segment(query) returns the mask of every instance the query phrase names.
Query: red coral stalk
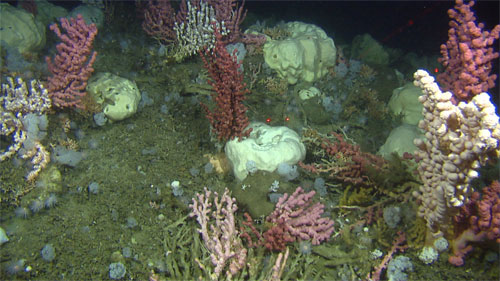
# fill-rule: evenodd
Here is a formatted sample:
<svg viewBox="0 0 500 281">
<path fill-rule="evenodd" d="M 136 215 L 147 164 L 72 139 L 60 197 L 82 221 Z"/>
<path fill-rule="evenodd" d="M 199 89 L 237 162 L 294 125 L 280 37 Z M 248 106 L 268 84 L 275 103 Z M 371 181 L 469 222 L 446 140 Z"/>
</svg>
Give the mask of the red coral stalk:
<svg viewBox="0 0 500 281">
<path fill-rule="evenodd" d="M 222 36 L 214 24 L 214 34 L 216 38 L 215 48 L 213 50 L 205 49 L 204 53 L 200 54 L 205 67 L 208 71 L 211 79 L 207 82 L 215 89 L 215 94 L 212 96 L 217 106 L 211 111 L 206 105 L 202 105 L 219 141 L 225 141 L 238 137 L 240 141 L 242 137 L 250 135 L 251 129 L 244 129 L 250 124 L 246 115 L 247 107 L 242 103 L 245 99 L 245 95 L 250 93 L 243 81 L 243 74 L 239 72 L 240 63 L 236 61 L 235 56 L 230 55 L 226 49 L 222 41 Z"/>
</svg>

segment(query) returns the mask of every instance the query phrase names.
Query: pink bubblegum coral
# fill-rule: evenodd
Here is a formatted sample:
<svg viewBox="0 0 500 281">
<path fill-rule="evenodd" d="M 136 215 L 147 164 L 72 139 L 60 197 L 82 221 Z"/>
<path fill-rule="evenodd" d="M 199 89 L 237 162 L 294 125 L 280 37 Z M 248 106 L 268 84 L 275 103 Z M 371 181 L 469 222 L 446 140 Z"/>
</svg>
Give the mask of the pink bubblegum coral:
<svg viewBox="0 0 500 281">
<path fill-rule="evenodd" d="M 320 203 L 312 204 L 312 198 L 315 194 L 315 190 L 307 193 L 299 186 L 292 195 L 284 194 L 279 200 L 274 211 L 267 217 L 267 221 L 274 224 L 264 235 L 266 242 L 266 247 L 275 250 L 281 250 L 287 242 L 292 242 L 296 240 L 311 240 L 312 245 L 319 245 L 323 240 L 328 240 L 334 231 L 333 221 L 328 218 L 321 217 L 324 211 L 324 205 Z"/>
<path fill-rule="evenodd" d="M 246 261 L 247 251 L 244 247 L 235 224 L 235 213 L 237 209 L 236 200 L 230 197 L 227 188 L 219 200 L 218 192 L 214 192 L 214 200 L 215 210 L 212 209 L 212 192 L 205 187 L 205 194 L 197 194 L 193 201 L 189 206 L 192 210 L 189 217 L 196 217 L 200 227 L 198 231 L 202 236 L 206 247 L 210 254 L 211 261 L 215 267 L 214 272 L 217 278 L 228 266 L 226 273 L 229 279 L 240 271 L 245 265 Z"/>
<path fill-rule="evenodd" d="M 216 18 L 218 22 L 224 22 L 225 26 L 229 32 L 229 33 L 223 41 L 225 44 L 230 43 L 236 42 L 241 37 L 241 33 L 239 27 L 245 18 L 246 14 L 246 10 L 244 10 L 244 1 L 241 2 L 241 6 L 238 7 L 238 1 L 234 0 L 207 0 L 208 4 L 214 7 L 215 13 Z"/>
<path fill-rule="evenodd" d="M 370 167 L 377 170 L 384 164 L 385 160 L 379 156 L 370 153 L 362 152 L 359 145 L 352 144 L 345 140 L 340 133 L 332 132 L 325 136 L 321 135 L 316 132 L 311 130 L 311 137 L 314 141 L 310 142 L 313 150 L 317 150 L 318 154 L 327 156 L 318 161 L 308 164 L 299 162 L 299 166 L 308 171 L 315 174 L 327 173 L 327 177 L 342 181 L 348 183 L 352 183 L 357 185 L 370 183 L 367 173 Z"/>
<path fill-rule="evenodd" d="M 159 41 L 163 44 L 165 44 L 177 41 L 177 37 L 174 28 L 176 22 L 179 23 L 186 21 L 187 11 L 186 0 L 181 1 L 179 5 L 179 10 L 176 12 L 172 6 L 170 0 L 158 0 L 156 1 L 150 0 L 144 8 L 144 21 L 142 26 L 146 33 Z"/>
<path fill-rule="evenodd" d="M 373 269 L 376 269 L 372 272 L 368 273 L 368 274 L 365 280 L 377 281 L 380 280 L 380 277 L 383 269 L 385 269 L 394 256 L 398 251 L 403 252 L 408 248 L 408 245 L 404 244 L 406 240 L 406 236 L 404 232 L 398 232 L 398 236 L 394 239 L 393 244 L 390 251 L 386 254 L 380 264 Z"/>
<path fill-rule="evenodd" d="M 462 100 L 469 101 L 474 96 L 495 86 L 496 75 L 489 75 L 492 67 L 491 61 L 498 58 L 499 54 L 493 50 L 492 46 L 495 40 L 499 38 L 500 29 L 500 25 L 496 25 L 491 32 L 483 31 L 484 24 L 480 23 L 476 25 L 474 13 L 470 8 L 474 5 L 474 0 L 465 5 L 462 0 L 456 0 L 455 9 L 448 10 L 448 14 L 451 19 L 449 33 L 448 31 L 449 38 L 446 44 L 441 45 L 441 50 L 442 58 L 437 60 L 442 63 L 445 68 L 444 72 L 438 76 L 438 80 L 443 90 L 450 91 L 455 95 L 454 102 L 457 103 Z"/>
<path fill-rule="evenodd" d="M 480 195 L 477 191 L 472 194 L 470 202 L 462 207 L 459 214 L 454 218 L 456 230 L 466 228 L 452 243 L 454 255 L 449 257 L 449 262 L 456 266 L 463 266 L 465 257 L 473 248 L 469 243 L 490 240 L 500 244 L 500 183 L 496 181 L 489 186 L 484 188 L 481 200 Z"/>
<path fill-rule="evenodd" d="M 66 34 L 62 34 L 57 24 L 52 24 L 50 27 L 62 41 L 56 47 L 58 52 L 53 61 L 50 57 L 46 57 L 46 61 L 49 69 L 53 76 L 49 77 L 47 88 L 54 105 L 61 107 L 74 107 L 84 109 L 82 99 L 86 94 L 85 89 L 89 78 L 94 70 L 92 66 L 97 56 L 97 52 L 92 52 L 92 47 L 93 41 L 98 31 L 95 24 L 87 25 L 80 14 L 75 18 L 66 19 L 61 17 L 60 22 L 63 29 L 66 30 Z"/>
</svg>

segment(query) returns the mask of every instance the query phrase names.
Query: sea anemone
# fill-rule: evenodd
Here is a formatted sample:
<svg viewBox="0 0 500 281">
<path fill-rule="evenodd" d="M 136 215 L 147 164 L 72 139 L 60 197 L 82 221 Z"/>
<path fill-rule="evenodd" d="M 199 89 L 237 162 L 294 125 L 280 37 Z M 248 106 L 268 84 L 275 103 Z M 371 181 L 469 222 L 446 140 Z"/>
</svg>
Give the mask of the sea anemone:
<svg viewBox="0 0 500 281">
<path fill-rule="evenodd" d="M 299 244 L 299 252 L 304 255 L 308 255 L 311 254 L 312 250 L 312 245 L 310 241 L 301 241 Z"/>
<path fill-rule="evenodd" d="M 23 259 L 19 259 L 21 260 L 14 261 L 9 263 L 6 267 L 6 272 L 11 275 L 15 275 L 20 272 L 24 270 L 25 260 Z"/>
<path fill-rule="evenodd" d="M 45 204 L 44 202 L 46 208 L 51 208 L 55 206 L 58 202 L 57 198 L 55 194 L 51 193 L 47 199 L 45 200 Z"/>
<path fill-rule="evenodd" d="M 42 201 L 38 199 L 36 199 L 32 201 L 30 205 L 30 208 L 33 213 L 36 213 L 43 209 L 44 205 Z"/>
<path fill-rule="evenodd" d="M 28 208 L 19 206 L 21 207 L 16 208 L 14 212 L 16 216 L 17 217 L 22 218 L 26 218 L 28 217 L 30 213 Z"/>
</svg>

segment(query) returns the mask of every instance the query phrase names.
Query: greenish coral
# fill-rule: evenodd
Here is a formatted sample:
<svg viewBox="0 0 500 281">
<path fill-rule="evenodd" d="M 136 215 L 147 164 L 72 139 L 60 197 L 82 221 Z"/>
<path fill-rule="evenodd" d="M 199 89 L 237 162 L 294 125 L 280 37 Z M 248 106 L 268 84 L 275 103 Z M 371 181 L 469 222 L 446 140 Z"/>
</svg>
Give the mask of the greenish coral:
<svg viewBox="0 0 500 281">
<path fill-rule="evenodd" d="M 165 263 L 171 280 L 192 279 L 197 279 L 200 277 L 208 278 L 197 263 L 196 260 L 208 264 L 206 262 L 208 255 L 203 246 L 199 235 L 196 235 L 197 231 L 193 223 L 187 222 L 188 216 L 184 216 L 173 222 L 163 229 L 164 234 L 162 244 L 163 244 L 164 252 L 167 253 Z M 197 259 L 192 258 L 197 256 Z"/>
<path fill-rule="evenodd" d="M 372 203 L 373 199 L 374 187 L 369 187 L 356 189 L 352 185 L 348 185 L 344 191 L 343 196 L 340 201 L 340 205 L 344 205 L 348 206 L 352 205 L 361 206 L 366 206 Z"/>
</svg>

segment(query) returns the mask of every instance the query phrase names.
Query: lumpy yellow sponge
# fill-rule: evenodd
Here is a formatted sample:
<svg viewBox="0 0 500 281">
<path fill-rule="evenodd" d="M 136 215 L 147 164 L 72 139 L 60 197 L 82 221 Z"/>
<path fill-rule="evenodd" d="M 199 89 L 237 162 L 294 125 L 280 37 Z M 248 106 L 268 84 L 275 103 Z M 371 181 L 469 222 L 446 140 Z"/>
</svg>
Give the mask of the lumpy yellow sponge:
<svg viewBox="0 0 500 281">
<path fill-rule="evenodd" d="M 309 82 L 315 81 L 325 75 L 328 71 L 328 67 L 334 67 L 336 58 L 336 48 L 333 39 L 328 37 L 324 31 L 316 25 L 299 22 L 289 22 L 282 27 L 291 35 L 283 40 L 267 40 L 263 48 L 265 62 L 273 69 L 277 71 L 278 74 L 281 78 L 286 79 L 289 84 L 294 84 L 301 80 Z"/>
</svg>

